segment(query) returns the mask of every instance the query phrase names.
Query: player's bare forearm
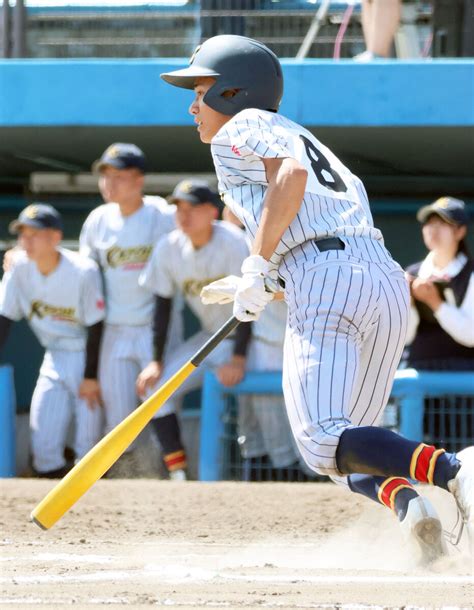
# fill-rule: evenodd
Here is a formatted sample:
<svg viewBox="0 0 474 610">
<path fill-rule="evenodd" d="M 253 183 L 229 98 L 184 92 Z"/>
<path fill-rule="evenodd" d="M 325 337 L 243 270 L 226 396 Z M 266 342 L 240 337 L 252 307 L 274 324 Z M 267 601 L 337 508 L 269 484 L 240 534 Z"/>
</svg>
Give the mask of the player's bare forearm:
<svg viewBox="0 0 474 610">
<path fill-rule="evenodd" d="M 257 254 L 268 260 L 274 252 L 282 236 L 295 217 L 299 210 L 304 195 L 307 179 L 307 172 L 304 167 L 295 160 L 290 158 L 279 159 L 273 158 L 271 159 L 262 159 L 265 166 L 268 183 L 268 187 L 259 226 L 252 249 L 252 254 Z"/>
</svg>

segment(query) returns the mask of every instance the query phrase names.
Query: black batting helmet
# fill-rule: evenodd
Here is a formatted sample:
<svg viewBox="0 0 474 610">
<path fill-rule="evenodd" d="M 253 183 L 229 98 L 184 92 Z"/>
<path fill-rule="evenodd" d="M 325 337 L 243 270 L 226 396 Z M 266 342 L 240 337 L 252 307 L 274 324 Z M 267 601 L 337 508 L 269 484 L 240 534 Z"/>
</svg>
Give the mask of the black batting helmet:
<svg viewBox="0 0 474 610">
<path fill-rule="evenodd" d="M 206 40 L 202 45 L 198 46 L 191 58 L 189 68 L 161 74 L 161 78 L 172 85 L 193 90 L 196 78 L 201 77 L 213 77 L 217 82 L 208 90 L 203 99 L 208 106 L 225 115 L 234 115 L 246 108 L 255 108 L 277 112 L 283 92 L 283 79 L 281 65 L 275 54 L 262 43 L 246 37 L 234 35 L 219 35 Z M 224 92 L 234 89 L 238 92 L 232 97 L 223 97 Z"/>
</svg>

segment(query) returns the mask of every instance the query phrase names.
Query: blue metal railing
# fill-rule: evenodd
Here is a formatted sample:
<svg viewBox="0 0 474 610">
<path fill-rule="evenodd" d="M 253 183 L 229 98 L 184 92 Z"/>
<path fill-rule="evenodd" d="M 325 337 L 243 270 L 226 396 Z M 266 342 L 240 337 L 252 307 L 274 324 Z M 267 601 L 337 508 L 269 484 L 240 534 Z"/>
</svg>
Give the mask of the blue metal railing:
<svg viewBox="0 0 474 610">
<path fill-rule="evenodd" d="M 199 478 L 203 481 L 222 480 L 222 439 L 224 435 L 225 421 L 226 397 L 230 395 L 249 394 L 282 394 L 282 378 L 280 372 L 270 372 L 248 373 L 241 383 L 231 388 L 222 386 L 213 372 L 206 372 L 203 385 L 199 465 Z M 397 372 L 391 396 L 399 403 L 399 432 L 408 439 L 423 439 L 424 402 L 426 398 L 450 395 L 456 396 L 474 397 L 474 373 L 466 372 L 418 372 L 412 369 L 405 369 Z"/>
<path fill-rule="evenodd" d="M 16 413 L 16 406 L 14 385 L 13 378 L 13 367 L 9 365 L 1 365 L 0 368 L 0 478 L 10 477 L 14 477 L 16 473 L 15 452 L 15 447 L 16 427 L 15 423 Z"/>
</svg>

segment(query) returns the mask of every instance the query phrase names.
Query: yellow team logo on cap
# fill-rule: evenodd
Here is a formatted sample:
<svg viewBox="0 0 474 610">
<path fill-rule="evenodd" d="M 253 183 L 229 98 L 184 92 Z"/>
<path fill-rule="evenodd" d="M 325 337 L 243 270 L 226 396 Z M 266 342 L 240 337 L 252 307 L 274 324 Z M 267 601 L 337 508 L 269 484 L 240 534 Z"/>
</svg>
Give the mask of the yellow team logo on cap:
<svg viewBox="0 0 474 610">
<path fill-rule="evenodd" d="M 23 214 L 28 218 L 32 219 L 36 218 L 38 214 L 38 210 L 37 206 L 33 205 L 29 205 L 24 211 Z"/>
<path fill-rule="evenodd" d="M 119 154 L 119 150 L 117 146 L 113 145 L 107 149 L 105 154 L 109 157 L 114 158 L 116 158 Z"/>
<path fill-rule="evenodd" d="M 435 202 L 436 206 L 443 209 L 447 208 L 449 206 L 450 200 L 448 197 L 442 197 Z"/>
<path fill-rule="evenodd" d="M 183 191 L 185 193 L 189 193 L 192 189 L 192 183 L 189 181 L 183 181 L 179 186 L 179 190 Z"/>
</svg>

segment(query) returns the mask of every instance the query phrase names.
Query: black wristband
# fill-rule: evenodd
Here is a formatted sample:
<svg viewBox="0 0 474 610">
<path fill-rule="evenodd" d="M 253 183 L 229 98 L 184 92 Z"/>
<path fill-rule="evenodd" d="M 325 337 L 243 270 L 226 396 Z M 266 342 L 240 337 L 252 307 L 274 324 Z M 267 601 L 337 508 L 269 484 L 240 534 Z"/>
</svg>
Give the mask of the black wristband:
<svg viewBox="0 0 474 610">
<path fill-rule="evenodd" d="M 246 356 L 251 337 L 252 329 L 252 322 L 244 322 L 240 323 L 235 332 L 234 346 L 233 351 L 233 355 L 243 356 L 244 357 Z"/>
<path fill-rule="evenodd" d="M 87 327 L 86 358 L 84 374 L 84 378 L 91 379 L 97 379 L 99 358 L 100 345 L 103 331 L 103 321 L 99 321 L 94 325 Z"/>
<path fill-rule="evenodd" d="M 0 315 L 0 349 L 4 346 L 10 330 L 10 328 L 13 322 L 14 321 L 7 317 L 6 316 Z"/>
<path fill-rule="evenodd" d="M 160 362 L 162 361 L 165 348 L 169 325 L 172 305 L 172 299 L 156 296 L 153 318 L 153 357 L 154 361 Z"/>
</svg>

